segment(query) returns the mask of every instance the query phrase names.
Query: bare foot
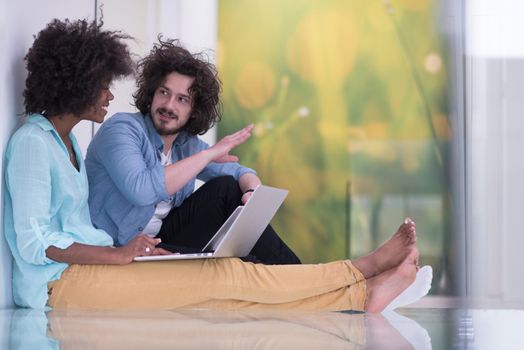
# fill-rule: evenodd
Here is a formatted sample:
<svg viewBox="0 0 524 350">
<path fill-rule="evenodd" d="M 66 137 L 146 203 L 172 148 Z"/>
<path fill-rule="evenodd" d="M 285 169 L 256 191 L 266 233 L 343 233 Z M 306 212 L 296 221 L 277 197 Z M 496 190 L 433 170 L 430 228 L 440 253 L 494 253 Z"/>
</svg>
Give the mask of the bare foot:
<svg viewBox="0 0 524 350">
<path fill-rule="evenodd" d="M 418 250 L 413 246 L 408 256 L 403 260 L 401 264 L 372 278 L 367 281 L 367 293 L 368 293 L 365 310 L 373 313 L 380 312 L 394 299 L 403 291 L 412 284 L 416 277 L 419 254 Z"/>
<path fill-rule="evenodd" d="M 353 263 L 363 274 L 366 279 L 373 277 L 398 265 L 402 262 L 411 251 L 416 241 L 416 235 L 415 224 L 413 220 L 407 217 L 405 220 L 391 238 L 371 253 L 363 257 L 354 260 Z"/>
</svg>

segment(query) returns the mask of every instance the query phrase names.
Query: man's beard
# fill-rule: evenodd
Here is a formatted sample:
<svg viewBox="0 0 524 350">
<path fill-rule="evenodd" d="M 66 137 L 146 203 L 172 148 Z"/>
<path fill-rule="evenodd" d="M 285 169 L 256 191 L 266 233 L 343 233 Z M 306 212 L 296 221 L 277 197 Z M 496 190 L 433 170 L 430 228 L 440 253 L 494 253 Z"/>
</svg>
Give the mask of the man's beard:
<svg viewBox="0 0 524 350">
<path fill-rule="evenodd" d="M 182 127 L 178 127 L 168 128 L 164 127 L 164 122 L 160 120 L 153 118 L 152 117 L 153 123 L 153 124 L 157 132 L 162 136 L 168 136 L 177 134 L 184 128 Z M 178 118 L 175 113 L 170 112 L 163 108 L 160 108 L 156 110 L 156 114 L 160 114 L 158 113 L 162 112 L 165 114 L 173 115 L 177 117 Z"/>
<path fill-rule="evenodd" d="M 168 136 L 178 134 L 181 130 L 182 128 L 175 127 L 171 128 L 167 128 L 162 125 L 158 125 L 162 123 L 163 122 L 158 122 L 158 123 L 154 121 L 153 123 L 156 130 L 161 136 Z"/>
</svg>

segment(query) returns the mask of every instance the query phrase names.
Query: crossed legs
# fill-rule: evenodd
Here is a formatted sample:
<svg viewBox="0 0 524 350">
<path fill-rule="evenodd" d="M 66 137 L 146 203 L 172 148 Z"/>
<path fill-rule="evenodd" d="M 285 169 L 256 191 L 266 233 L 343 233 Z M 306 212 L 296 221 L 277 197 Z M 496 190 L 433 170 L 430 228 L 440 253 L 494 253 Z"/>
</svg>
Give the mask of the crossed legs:
<svg viewBox="0 0 524 350">
<path fill-rule="evenodd" d="M 231 176 L 223 176 L 211 180 L 207 182 L 183 202 L 181 206 L 173 209 L 163 221 L 160 231 L 157 237 L 162 239 L 164 247 L 172 251 L 181 251 L 177 248 L 192 248 L 196 251 L 201 250 L 241 202 L 242 193 L 236 180 Z M 250 253 L 251 258 L 257 258 L 254 260 L 267 264 L 301 264 L 300 260 L 279 236 L 269 224 Z"/>
<path fill-rule="evenodd" d="M 63 273 L 59 280 L 51 282 L 49 286 L 49 307 L 66 309 L 134 309 L 163 310 L 183 308 L 230 309 L 261 309 L 328 310 L 365 310 L 371 312 L 380 312 L 415 280 L 418 262 L 418 252 L 415 246 L 416 237 L 414 223 L 407 220 L 386 243 L 368 255 L 353 261 L 338 261 L 324 264 L 304 265 L 268 265 L 245 263 L 235 258 L 178 261 L 136 262 L 126 265 L 70 265 Z"/>
</svg>

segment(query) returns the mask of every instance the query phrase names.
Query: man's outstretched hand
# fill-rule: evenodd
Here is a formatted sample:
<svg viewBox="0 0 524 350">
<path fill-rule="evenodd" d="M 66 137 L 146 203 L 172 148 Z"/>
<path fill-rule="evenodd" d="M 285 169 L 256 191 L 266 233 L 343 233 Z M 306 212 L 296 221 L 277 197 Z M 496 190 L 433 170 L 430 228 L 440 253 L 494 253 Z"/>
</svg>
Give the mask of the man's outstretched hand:
<svg viewBox="0 0 524 350">
<path fill-rule="evenodd" d="M 232 134 L 228 135 L 224 137 L 214 145 L 207 150 L 212 162 L 222 163 L 227 162 L 238 162 L 239 160 L 237 156 L 231 155 L 229 153 L 232 149 L 238 146 L 246 141 L 251 135 L 254 125 L 250 124 L 244 128 Z"/>
</svg>

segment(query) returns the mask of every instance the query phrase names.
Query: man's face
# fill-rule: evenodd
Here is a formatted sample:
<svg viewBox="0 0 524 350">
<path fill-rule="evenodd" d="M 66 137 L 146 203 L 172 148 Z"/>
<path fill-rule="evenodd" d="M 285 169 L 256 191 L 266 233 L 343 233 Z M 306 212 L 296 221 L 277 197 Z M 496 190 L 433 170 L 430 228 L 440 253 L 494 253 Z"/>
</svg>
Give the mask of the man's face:
<svg viewBox="0 0 524 350">
<path fill-rule="evenodd" d="M 189 76 L 183 75 L 176 72 L 172 72 L 166 76 L 162 84 L 156 90 L 153 97 L 150 113 L 155 128 L 160 134 L 165 136 L 170 135 L 176 135 L 186 124 L 189 119 L 191 111 L 191 99 L 189 90 L 195 78 Z"/>
</svg>

